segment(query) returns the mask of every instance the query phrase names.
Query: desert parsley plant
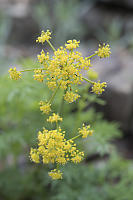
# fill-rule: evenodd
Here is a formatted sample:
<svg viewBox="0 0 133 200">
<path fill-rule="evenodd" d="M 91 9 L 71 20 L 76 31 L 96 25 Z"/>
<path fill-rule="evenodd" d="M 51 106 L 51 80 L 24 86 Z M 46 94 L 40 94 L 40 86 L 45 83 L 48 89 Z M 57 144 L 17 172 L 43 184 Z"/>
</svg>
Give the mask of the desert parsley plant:
<svg viewBox="0 0 133 200">
<path fill-rule="evenodd" d="M 63 174 L 60 170 L 60 166 L 69 163 L 67 162 L 79 163 L 83 160 L 84 156 L 84 152 L 78 150 L 75 140 L 80 137 L 85 138 L 92 136 L 93 132 L 91 129 L 90 125 L 83 124 L 77 131 L 77 135 L 70 139 L 66 139 L 66 132 L 61 129 L 61 123 L 63 120 L 62 113 L 55 113 L 52 107 L 53 100 L 59 89 L 63 90 L 64 92 L 62 99 L 62 102 L 65 101 L 68 103 L 72 103 L 79 99 L 80 95 L 77 89 L 82 82 L 85 81 L 92 85 L 92 92 L 99 95 L 103 92 L 106 86 L 106 82 L 100 83 L 100 81 L 96 82 L 85 78 L 82 74 L 83 71 L 88 71 L 90 77 L 96 75 L 90 68 L 92 67 L 91 58 L 95 56 L 99 56 L 100 58 L 104 58 L 109 57 L 111 53 L 110 48 L 108 44 L 99 45 L 98 50 L 88 57 L 84 57 L 77 49 L 79 47 L 80 41 L 75 40 L 69 40 L 65 43 L 65 47 L 62 46 L 57 49 L 55 49 L 50 41 L 51 37 L 51 33 L 48 29 L 46 32 L 42 31 L 41 35 L 37 38 L 36 42 L 44 44 L 46 42 L 49 44 L 53 51 L 53 56 L 50 56 L 48 51 L 46 54 L 43 49 L 38 57 L 38 60 L 42 66 L 39 68 L 31 69 L 27 69 L 18 71 L 15 67 L 9 69 L 10 77 L 11 79 L 16 80 L 21 79 L 22 73 L 27 72 L 34 71 L 33 79 L 41 83 L 45 82 L 50 90 L 52 90 L 52 94 L 50 99 L 40 101 L 40 110 L 43 114 L 48 115 L 47 122 L 53 124 L 54 124 L 52 130 L 47 130 L 44 126 L 43 130 L 38 132 L 38 141 L 37 148 L 31 148 L 30 153 L 30 159 L 35 163 L 51 164 L 56 167 L 50 171 L 49 174 L 53 179 L 62 179 Z"/>
</svg>

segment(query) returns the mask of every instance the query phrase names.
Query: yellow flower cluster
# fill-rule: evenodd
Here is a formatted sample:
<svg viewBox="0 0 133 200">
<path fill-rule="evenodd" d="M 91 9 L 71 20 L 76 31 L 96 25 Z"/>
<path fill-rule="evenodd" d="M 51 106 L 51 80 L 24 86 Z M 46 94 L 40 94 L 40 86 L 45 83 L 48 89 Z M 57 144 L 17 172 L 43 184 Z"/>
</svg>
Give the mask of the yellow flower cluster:
<svg viewBox="0 0 133 200">
<path fill-rule="evenodd" d="M 44 72 L 42 72 L 42 69 L 35 69 L 34 72 L 35 74 L 33 76 L 35 81 L 36 80 L 40 82 L 43 82 L 45 74 L 44 76 Z"/>
<path fill-rule="evenodd" d="M 70 50 L 70 51 L 77 48 L 78 46 L 79 48 L 79 45 L 80 41 L 78 41 L 74 39 L 75 40 L 68 40 L 66 44 L 65 45 L 66 49 Z"/>
<path fill-rule="evenodd" d="M 92 92 L 94 92 L 96 94 L 102 94 L 102 92 L 103 92 L 105 87 L 107 87 L 107 86 L 106 82 L 101 83 L 99 82 L 96 83 L 95 81 L 92 88 Z"/>
<path fill-rule="evenodd" d="M 38 153 L 36 149 L 31 148 L 30 155 L 31 160 L 36 163 L 39 163 L 40 162 L 39 155 L 39 151 Z"/>
<path fill-rule="evenodd" d="M 44 101 L 40 101 L 40 109 L 43 113 L 44 114 L 49 114 L 49 113 L 51 110 L 51 104 L 48 103 Z"/>
<path fill-rule="evenodd" d="M 94 52 L 98 54 L 97 55 L 101 58 L 104 58 L 109 57 L 111 53 L 109 44 L 106 45 L 105 43 L 102 45 L 99 44 L 99 47 L 97 51 Z"/>
<path fill-rule="evenodd" d="M 77 94 L 70 91 L 67 91 L 65 95 L 64 96 L 65 101 L 68 101 L 66 102 L 71 103 L 77 100 L 77 99 L 81 96 Z"/>
<path fill-rule="evenodd" d="M 45 62 L 49 60 L 49 53 L 48 51 L 46 55 L 44 52 L 44 50 L 42 50 L 40 55 L 37 56 L 39 61 L 41 64 L 45 64 Z"/>
<path fill-rule="evenodd" d="M 53 180 L 62 179 L 62 174 L 60 170 L 54 169 L 55 170 L 50 170 L 52 171 L 48 173 L 49 175 L 50 176 L 51 176 Z"/>
<path fill-rule="evenodd" d="M 83 55 L 77 51 L 75 50 L 79 47 L 80 41 L 75 40 L 69 40 L 65 43 L 65 47 L 62 46 L 56 50 L 53 46 L 49 40 L 51 39 L 51 33 L 48 29 L 46 32 L 42 31 L 40 36 L 37 38 L 36 42 L 39 42 L 43 44 L 46 40 L 47 41 L 49 45 L 50 45 L 54 52 L 54 56 L 50 57 L 48 51 L 46 54 L 43 49 L 40 54 L 39 56 L 38 54 L 38 61 L 44 66 L 40 69 L 31 69 L 27 70 L 28 71 L 32 71 L 34 70 L 34 76 L 33 74 L 34 79 L 40 82 L 43 82 L 45 75 L 46 77 L 46 83 L 49 89 L 55 91 L 58 86 L 62 89 L 67 91 L 65 94 L 64 98 L 67 102 L 71 103 L 79 98 L 79 95 L 74 93 L 73 90 L 73 86 L 77 85 L 82 83 L 83 80 L 85 80 L 81 72 L 85 70 L 89 70 L 88 75 L 89 76 L 91 80 L 95 80 L 97 78 L 97 74 L 94 72 L 90 70 L 91 64 L 91 58 L 96 55 L 97 55 L 101 58 L 109 57 L 111 53 L 110 50 L 109 44 L 104 44 L 99 46 L 98 50 L 92 55 L 88 57 L 83 57 Z M 21 71 L 17 71 L 16 68 L 12 69 L 12 67 L 9 71 L 11 79 L 17 80 L 22 77 L 21 76 L 21 72 L 22 72 L 26 71 L 26 70 Z M 102 88 L 106 86 L 99 83 L 94 83 L 92 89 L 96 94 L 100 94 L 105 90 Z"/>
<path fill-rule="evenodd" d="M 63 119 L 57 114 L 53 113 L 53 115 L 48 117 L 50 118 L 47 119 L 47 122 L 52 122 L 50 123 L 56 122 L 57 124 L 58 121 L 62 121 Z"/>
<path fill-rule="evenodd" d="M 56 85 L 60 85 L 60 89 L 61 88 L 65 90 L 68 88 L 72 88 L 72 84 L 73 85 L 81 84 L 82 80 L 82 74 L 80 73 L 82 69 L 89 69 L 90 65 L 91 67 L 90 59 L 86 57 L 85 59 L 82 55 L 82 54 L 77 51 L 72 51 L 75 49 L 80 46 L 79 45 L 80 41 L 74 40 L 68 40 L 66 44 L 65 45 L 66 48 L 62 47 L 62 46 L 56 50 L 54 50 L 54 54 L 51 60 L 48 53 L 47 55 L 46 55 L 43 50 L 39 56 L 38 57 L 39 62 L 43 65 L 45 72 L 46 73 L 48 77 L 47 80 L 47 84 L 50 89 L 53 90 L 58 86 Z M 45 32 L 47 33 L 42 32 L 41 37 L 37 37 L 40 38 L 46 36 L 49 31 Z M 43 41 L 40 39 L 38 39 L 37 42 L 39 41 Z M 69 93 L 72 94 L 73 96 L 73 93 Z M 72 96 L 71 100 L 73 98 Z"/>
<path fill-rule="evenodd" d="M 82 138 L 86 138 L 89 136 L 87 135 L 92 136 L 93 132 L 93 130 L 90 130 L 90 125 L 86 126 L 83 124 L 82 130 L 80 127 L 79 130 L 79 134 L 83 135 L 82 136 Z"/>
<path fill-rule="evenodd" d="M 21 72 L 17 71 L 15 66 L 14 68 L 10 68 L 9 70 L 10 78 L 13 80 L 17 80 L 21 78 Z"/>
<path fill-rule="evenodd" d="M 42 132 L 40 131 L 39 130 L 38 137 L 38 148 L 36 149 L 31 149 L 30 156 L 32 161 L 36 163 L 38 163 L 40 158 L 44 164 L 48 164 L 53 163 L 61 164 L 63 165 L 70 161 L 76 163 L 78 163 L 82 161 L 84 154 L 84 152 L 79 152 L 81 151 L 77 150 L 76 144 L 72 141 L 74 140 L 66 140 L 65 138 L 65 134 L 64 130 L 63 133 L 60 127 L 59 127 L 58 131 L 57 129 L 48 131 L 48 130 L 44 128 Z"/>
<path fill-rule="evenodd" d="M 82 76 L 80 72 L 81 70 L 82 69 L 87 67 L 90 66 L 90 60 L 86 59 L 83 58 L 79 52 L 66 52 L 68 51 L 64 48 L 62 47 L 55 51 L 54 50 L 54 55 L 52 59 L 52 60 L 47 61 L 47 67 L 45 62 L 44 64 L 46 69 L 46 71 L 45 71 L 48 76 L 47 80 L 48 82 L 47 84 L 50 89 L 53 90 L 54 90 L 57 85 L 60 85 L 60 88 L 65 89 L 65 90 L 73 85 L 81 84 L 82 80 Z"/>
<path fill-rule="evenodd" d="M 47 84 L 48 88 L 52 90 L 56 90 L 55 89 L 57 86 L 56 81 L 48 81 Z M 49 80 L 48 78 L 47 80 Z"/>
<path fill-rule="evenodd" d="M 42 31 L 41 36 L 37 38 L 36 42 L 42 43 L 42 44 L 46 41 L 50 40 L 51 38 L 51 33 L 48 29 L 46 32 Z"/>
<path fill-rule="evenodd" d="M 98 50 L 93 54 L 88 57 L 83 57 L 83 55 L 76 50 L 79 47 L 80 41 L 75 40 L 69 40 L 65 43 L 65 47 L 62 46 L 56 50 L 53 46 L 49 40 L 51 39 L 51 33 L 48 29 L 46 32 L 42 31 L 41 35 L 37 38 L 36 42 L 43 43 L 47 41 L 53 51 L 53 56 L 49 57 L 49 53 L 45 53 L 43 49 L 38 57 L 38 60 L 42 67 L 37 69 L 28 69 L 21 71 L 17 71 L 16 68 L 11 68 L 9 71 L 11 79 L 17 80 L 21 78 L 21 72 L 30 71 L 34 72 L 33 78 L 42 83 L 46 76 L 46 83 L 49 89 L 54 91 L 49 101 L 40 101 L 40 109 L 43 114 L 49 114 L 51 111 L 51 105 L 56 94 L 59 88 L 65 90 L 63 98 L 69 103 L 76 101 L 80 96 L 74 88 L 78 85 L 82 83 L 84 80 L 92 84 L 92 91 L 97 94 L 101 94 L 106 86 L 106 82 L 100 83 L 91 81 L 97 79 L 97 73 L 91 70 L 90 71 L 91 63 L 91 58 L 97 55 L 101 58 L 109 57 L 111 53 L 109 45 L 102 44 L 104 45 L 102 47 L 100 44 Z M 83 123 L 83 127 L 78 130 L 79 134 L 69 140 L 65 139 L 65 131 L 62 131 L 57 122 L 64 120 L 57 114 L 53 113 L 52 115 L 48 117 L 47 122 L 56 123 L 56 129 L 50 130 L 43 128 L 43 131 L 38 131 L 38 145 L 36 149 L 31 148 L 30 154 L 30 158 L 33 162 L 38 163 L 42 162 L 45 164 L 56 164 L 57 168 L 54 169 L 49 172 L 49 176 L 53 179 L 62 179 L 62 173 L 59 169 L 59 166 L 62 165 L 69 163 L 67 162 L 80 163 L 84 156 L 84 152 L 78 150 L 75 142 L 73 141 L 79 137 L 86 138 L 93 134 L 93 130 L 90 130 L 90 126 L 85 126 Z M 89 70 L 88 75 L 91 80 L 89 80 L 82 75 L 85 70 Z"/>
</svg>

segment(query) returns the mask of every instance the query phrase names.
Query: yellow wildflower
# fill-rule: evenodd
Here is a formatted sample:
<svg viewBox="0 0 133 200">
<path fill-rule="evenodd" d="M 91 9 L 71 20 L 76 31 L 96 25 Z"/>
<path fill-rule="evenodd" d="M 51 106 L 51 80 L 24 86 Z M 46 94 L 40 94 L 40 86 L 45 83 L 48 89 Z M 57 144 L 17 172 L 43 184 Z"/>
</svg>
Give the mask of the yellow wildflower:
<svg viewBox="0 0 133 200">
<path fill-rule="evenodd" d="M 36 80 L 40 82 L 43 82 L 45 74 L 44 76 L 44 72 L 43 74 L 42 69 L 38 69 L 34 70 L 34 72 L 35 74 L 33 76 L 35 81 Z"/>
<path fill-rule="evenodd" d="M 49 55 L 48 51 L 46 55 L 44 52 L 44 50 L 42 50 L 40 55 L 37 56 L 40 63 L 42 64 L 49 60 Z"/>
<path fill-rule="evenodd" d="M 81 96 L 77 94 L 70 91 L 70 93 L 68 90 L 64 96 L 65 101 L 68 101 L 66 102 L 71 103 L 77 100 L 77 99 Z"/>
<path fill-rule="evenodd" d="M 97 51 L 94 52 L 98 54 L 97 55 L 101 58 L 104 58 L 109 57 L 111 53 L 109 44 L 106 45 L 105 43 L 102 45 L 99 44 L 99 47 Z"/>
<path fill-rule="evenodd" d="M 86 126 L 83 124 L 82 130 L 81 128 L 79 128 L 79 132 L 82 136 L 82 138 L 87 138 L 88 134 L 90 136 L 92 136 L 93 132 L 93 130 L 90 130 L 90 125 Z"/>
<path fill-rule="evenodd" d="M 48 103 L 43 101 L 40 101 L 40 110 L 45 114 L 49 114 L 49 113 L 51 110 L 51 104 Z"/>
<path fill-rule="evenodd" d="M 57 85 L 56 86 L 56 81 L 48 81 L 47 84 L 49 89 L 54 90 L 55 89 Z"/>
<path fill-rule="evenodd" d="M 31 148 L 30 155 L 31 160 L 36 163 L 39 163 L 40 162 L 39 158 L 39 154 L 36 149 Z"/>
<path fill-rule="evenodd" d="M 41 34 L 41 36 L 37 38 L 36 42 L 42 43 L 42 44 L 46 41 L 50 40 L 51 38 L 51 33 L 48 29 L 46 32 L 42 31 Z"/>
<path fill-rule="evenodd" d="M 62 121 L 62 118 L 57 114 L 53 113 L 53 115 L 48 117 L 50 118 L 47 119 L 47 121 L 52 123 L 55 122 L 57 123 L 58 121 Z"/>
<path fill-rule="evenodd" d="M 87 70 L 90 65 L 91 67 L 90 61 L 91 60 L 87 58 L 83 58 L 82 54 L 76 51 L 77 52 L 68 52 L 67 49 L 66 49 L 62 47 L 62 46 L 55 51 L 54 52 L 54 57 L 53 55 L 52 59 L 48 60 L 45 63 L 45 72 L 48 77 L 47 80 L 47 84 L 50 89 L 53 90 L 56 88 L 56 85 L 60 85 L 60 88 L 65 89 L 69 88 L 73 85 L 81 84 L 82 80 L 82 74 L 80 73 L 83 68 Z M 42 60 L 41 61 L 44 65 L 44 63 Z M 77 42 L 73 43 L 76 44 L 76 43 Z"/>
<path fill-rule="evenodd" d="M 79 152 L 76 147 L 76 144 L 71 140 L 66 141 L 65 137 L 65 133 L 63 130 L 63 133 L 61 129 L 59 126 L 58 130 L 52 130 L 48 131 L 48 130 L 44 128 L 42 132 L 40 130 L 38 133 L 38 147 L 36 150 L 38 153 L 43 162 L 44 164 L 55 163 L 64 165 L 65 164 L 69 161 L 78 162 L 82 160 L 84 154 L 83 152 Z M 72 158 L 74 159 L 71 159 Z"/>
<path fill-rule="evenodd" d="M 77 154 L 76 156 L 71 158 L 72 162 L 76 163 L 80 163 L 82 160 L 84 155 L 82 151 L 81 153 Z"/>
<path fill-rule="evenodd" d="M 102 88 L 106 87 L 107 87 L 107 86 L 106 82 L 101 83 L 99 82 L 96 83 L 95 81 L 92 87 L 92 92 L 93 92 L 97 94 L 103 94 L 101 93 L 105 90 Z"/>
<path fill-rule="evenodd" d="M 50 170 L 52 171 L 48 173 L 50 177 L 51 175 L 52 179 L 56 180 L 57 179 L 62 179 L 62 174 L 60 170 L 54 169 L 55 170 Z"/>
<path fill-rule="evenodd" d="M 68 40 L 66 44 L 65 43 L 66 49 L 70 50 L 77 49 L 75 48 L 79 47 L 79 45 L 80 41 L 78 41 L 74 39 L 75 40 Z"/>
<path fill-rule="evenodd" d="M 15 66 L 14 68 L 10 68 L 9 70 L 10 78 L 14 80 L 17 80 L 21 78 L 21 72 L 17 71 Z"/>
</svg>

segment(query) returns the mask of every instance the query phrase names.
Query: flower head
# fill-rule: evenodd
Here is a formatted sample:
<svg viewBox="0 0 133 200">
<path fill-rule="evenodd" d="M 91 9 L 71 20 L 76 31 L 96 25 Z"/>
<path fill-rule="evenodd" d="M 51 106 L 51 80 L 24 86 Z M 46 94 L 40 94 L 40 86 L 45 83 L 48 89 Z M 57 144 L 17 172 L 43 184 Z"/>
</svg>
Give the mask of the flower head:
<svg viewBox="0 0 133 200">
<path fill-rule="evenodd" d="M 44 52 L 40 53 L 42 54 L 38 57 L 44 66 L 45 73 L 48 77 L 47 78 L 47 84 L 50 89 L 53 90 L 55 89 L 57 85 L 60 85 L 60 89 L 61 88 L 65 90 L 68 88 L 70 88 L 74 85 L 81 84 L 82 80 L 82 76 L 81 71 L 83 69 L 87 69 L 91 66 L 90 59 L 88 58 L 84 58 L 81 53 L 80 53 L 77 51 L 67 51 L 67 49 L 61 46 L 61 47 L 54 51 L 54 55 L 53 55 L 52 59 L 47 59 L 46 61 L 46 57 L 43 61 L 43 57 L 45 57 Z M 74 45 L 74 47 L 78 46 L 79 41 L 78 43 L 76 40 L 74 40 L 70 42 L 66 45 Z M 75 97 L 78 97 L 76 94 Z"/>
<path fill-rule="evenodd" d="M 84 123 L 82 128 L 79 128 L 79 133 L 82 134 L 82 138 L 87 138 L 88 134 L 90 137 L 93 133 L 93 130 L 90 130 L 90 125 L 86 126 L 85 127 Z"/>
<path fill-rule="evenodd" d="M 77 49 L 75 48 L 79 47 L 79 45 L 80 41 L 78 41 L 74 39 L 75 40 L 68 40 L 66 44 L 65 43 L 66 49 L 70 50 Z"/>
<path fill-rule="evenodd" d="M 36 42 L 42 43 L 42 44 L 46 41 L 50 40 L 51 38 L 51 33 L 48 29 L 46 32 L 42 31 L 41 34 L 41 36 L 37 38 Z"/>
<path fill-rule="evenodd" d="M 111 53 L 109 44 L 105 44 L 105 43 L 102 45 L 99 44 L 99 47 L 97 51 L 94 52 L 98 54 L 97 55 L 101 58 L 104 58 L 109 57 Z"/>
<path fill-rule="evenodd" d="M 10 78 L 14 80 L 22 79 L 21 78 L 21 72 L 17 71 L 15 66 L 14 68 L 10 68 L 9 70 Z"/>
<path fill-rule="evenodd" d="M 40 162 L 41 159 L 44 164 L 56 164 L 63 165 L 67 163 L 68 162 L 72 162 L 77 163 L 81 162 L 84 156 L 84 152 L 79 151 L 76 146 L 76 145 L 73 140 L 66 140 L 65 137 L 65 131 L 62 131 L 60 127 L 59 128 L 54 130 L 50 130 L 50 131 L 44 128 L 42 132 L 40 130 L 38 133 L 38 147 L 35 149 L 31 149 L 30 156 L 32 161 L 36 163 Z M 61 173 L 55 169 L 56 170 L 52 170 L 49 174 L 54 179 L 58 179 L 62 177 L 62 173 Z M 39 159 L 40 157 L 40 161 Z"/>
<path fill-rule="evenodd" d="M 95 81 L 92 87 L 92 92 L 94 92 L 96 94 L 102 94 L 102 92 L 103 92 L 105 87 L 107 87 L 107 86 L 106 82 L 101 83 L 99 82 L 96 83 Z"/>
<path fill-rule="evenodd" d="M 56 90 L 55 89 L 57 86 L 56 81 L 51 81 L 53 80 L 47 82 L 47 84 L 48 88 L 52 90 Z"/>
<path fill-rule="evenodd" d="M 55 169 L 53 170 L 52 170 L 48 173 L 51 178 L 55 180 L 58 179 L 62 179 L 62 174 L 60 170 Z"/>
<path fill-rule="evenodd" d="M 37 56 L 39 61 L 41 64 L 45 64 L 46 61 L 49 61 L 49 55 L 48 51 L 46 55 L 44 52 L 44 50 L 42 50 L 40 55 Z"/>
<path fill-rule="evenodd" d="M 42 69 L 38 69 L 34 70 L 34 72 L 35 74 L 33 76 L 35 81 L 36 80 L 40 82 L 43 82 L 44 76 L 45 76 L 43 72 L 42 73 Z"/>
<path fill-rule="evenodd" d="M 55 122 L 57 123 L 58 121 L 62 121 L 62 118 L 57 114 L 53 113 L 53 115 L 48 117 L 50 118 L 47 119 L 47 121 L 52 123 Z"/>
<path fill-rule="evenodd" d="M 81 96 L 77 94 L 72 92 L 72 91 L 69 92 L 68 90 L 64 96 L 65 101 L 68 101 L 66 102 L 71 103 L 77 100 L 77 99 Z"/>
<path fill-rule="evenodd" d="M 39 155 L 39 154 L 36 149 L 31 148 L 30 155 L 31 160 L 36 163 L 39 163 L 40 162 Z"/>
<path fill-rule="evenodd" d="M 51 104 L 48 103 L 43 101 L 40 101 L 40 110 L 45 114 L 49 114 L 49 113 L 51 110 Z"/>
</svg>

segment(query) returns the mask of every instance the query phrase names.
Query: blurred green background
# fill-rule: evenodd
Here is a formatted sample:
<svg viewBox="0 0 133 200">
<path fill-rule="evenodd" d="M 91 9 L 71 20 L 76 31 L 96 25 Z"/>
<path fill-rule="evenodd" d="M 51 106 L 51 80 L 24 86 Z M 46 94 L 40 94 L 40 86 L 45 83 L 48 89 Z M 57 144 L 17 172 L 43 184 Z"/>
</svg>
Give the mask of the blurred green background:
<svg viewBox="0 0 133 200">
<path fill-rule="evenodd" d="M 133 4 L 132 0 L 114 1 L 116 0 L 45 0 L 0 0 L 0 107 L 0 200 L 65 200 L 69 199 L 74 200 L 132 200 L 133 192 L 133 121 L 133 60 L 132 56 L 133 52 Z M 94 131 L 94 136 L 86 140 L 77 140 L 77 144 L 79 148 L 85 151 L 85 160 L 79 165 L 67 165 L 63 167 L 64 177 L 62 181 L 52 181 L 48 176 L 48 167 L 41 164 L 37 165 L 29 161 L 29 153 L 30 147 L 36 146 L 37 140 L 37 132 L 43 127 L 52 128 L 45 121 L 45 116 L 40 113 L 38 102 L 43 98 L 49 98 L 50 93 L 45 84 L 41 84 L 33 80 L 32 73 L 25 74 L 24 78 L 16 82 L 9 79 L 8 68 L 15 65 L 18 69 L 27 67 L 38 67 L 36 56 L 40 51 L 42 47 L 35 43 L 35 41 L 40 32 L 49 29 L 52 31 L 52 43 L 57 47 L 64 44 L 66 40 L 74 38 L 81 41 L 80 50 L 85 56 L 97 49 L 99 43 L 110 43 L 112 54 L 109 59 L 101 60 L 97 58 L 93 61 L 95 70 L 99 72 L 99 80 L 108 82 L 108 87 L 103 95 L 100 97 L 88 92 L 90 91 L 89 85 L 84 84 L 79 88 L 82 98 L 79 102 L 71 104 L 65 104 L 63 118 L 64 118 L 63 127 L 67 132 L 68 138 L 73 136 L 82 123 L 90 123 Z M 59 92 L 54 102 L 54 110 L 57 111 L 61 101 L 62 92 Z M 46 44 L 45 51 L 50 50 Z"/>
</svg>

